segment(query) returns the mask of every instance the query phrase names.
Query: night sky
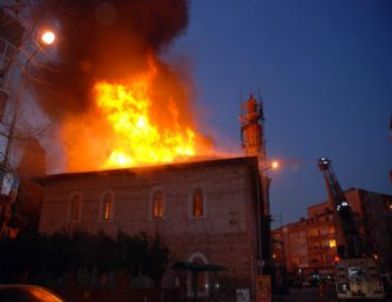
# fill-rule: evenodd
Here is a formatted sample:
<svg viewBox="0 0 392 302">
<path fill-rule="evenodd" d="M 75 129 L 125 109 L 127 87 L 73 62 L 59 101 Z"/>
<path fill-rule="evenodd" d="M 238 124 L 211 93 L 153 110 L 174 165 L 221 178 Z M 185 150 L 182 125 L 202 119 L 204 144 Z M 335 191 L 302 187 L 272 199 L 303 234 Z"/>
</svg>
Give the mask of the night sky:
<svg viewBox="0 0 392 302">
<path fill-rule="evenodd" d="M 392 108 L 392 0 L 331 0 L 325 1 L 303 0 L 213 0 L 194 0 L 191 4 L 189 28 L 170 50 L 171 56 L 186 57 L 192 69 L 195 83 L 195 100 L 202 132 L 213 136 L 220 149 L 241 152 L 239 116 L 241 94 L 244 101 L 252 90 L 256 97 L 260 91 L 264 103 L 266 123 L 267 152 L 270 158 L 283 160 L 280 171 L 268 171 L 272 179 L 271 196 L 272 215 L 283 214 L 283 223 L 292 222 L 302 216 L 306 216 L 306 207 L 325 200 L 327 195 L 323 178 L 317 167 L 317 158 L 324 155 L 332 159 L 334 168 L 343 188 L 355 187 L 383 193 L 392 194 L 392 185 L 388 174 L 392 166 L 392 143 L 389 130 Z"/>
</svg>

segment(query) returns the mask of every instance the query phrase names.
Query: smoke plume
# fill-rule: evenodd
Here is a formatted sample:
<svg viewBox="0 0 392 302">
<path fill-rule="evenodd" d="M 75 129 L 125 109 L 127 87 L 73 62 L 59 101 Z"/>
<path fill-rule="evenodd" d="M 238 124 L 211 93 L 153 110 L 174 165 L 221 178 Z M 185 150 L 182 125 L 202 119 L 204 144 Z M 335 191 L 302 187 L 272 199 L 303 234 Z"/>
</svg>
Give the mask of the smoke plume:
<svg viewBox="0 0 392 302">
<path fill-rule="evenodd" d="M 168 66 L 157 58 L 157 54 L 168 46 L 177 37 L 184 32 L 188 24 L 188 4 L 186 0 L 112 0 L 108 1 L 92 0 L 46 0 L 38 8 L 35 13 L 37 18 L 45 22 L 58 24 L 58 50 L 59 58 L 54 62 L 49 62 L 50 69 L 39 70 L 40 76 L 44 78 L 51 88 L 37 86 L 35 91 L 39 94 L 37 98 L 45 112 L 51 116 L 60 119 L 68 114 L 76 114 L 86 112 L 91 104 L 91 91 L 94 83 L 98 80 L 116 80 L 126 78 L 130 75 L 146 70 L 149 57 L 157 60 L 162 70 L 171 77 L 169 86 L 174 86 L 175 91 L 181 91 L 182 87 Z M 176 97 L 180 105 L 184 100 L 184 96 Z"/>
<path fill-rule="evenodd" d="M 59 124 L 59 135 L 65 143 L 64 151 L 67 157 L 67 171 L 98 169 L 108 156 L 116 156 L 121 162 L 143 152 L 132 150 L 127 156 L 122 153 L 125 144 L 131 148 L 141 145 L 136 142 L 124 142 L 124 134 L 120 138 L 107 123 L 107 118 L 98 113 L 94 86 L 99 82 L 119 83 L 127 85 L 141 75 L 148 73 L 153 74 L 149 84 L 148 97 L 151 106 L 148 120 L 162 132 L 153 135 L 156 140 L 146 147 L 146 152 L 155 158 L 150 151 L 156 149 L 163 150 L 167 145 L 181 155 L 206 155 L 205 149 L 211 150 L 211 140 L 195 131 L 192 103 L 192 86 L 189 82 L 189 76 L 179 76 L 190 73 L 185 65 L 179 74 L 178 63 L 174 68 L 160 58 L 160 54 L 171 46 L 173 41 L 184 32 L 188 24 L 188 0 L 112 0 L 108 1 L 88 0 L 47 0 L 36 10 L 35 17 L 41 23 L 53 24 L 58 28 L 57 53 L 56 60 L 46 63 L 50 68 L 34 69 L 49 85 L 34 87 L 38 102 L 45 113 Z M 120 153 L 112 154 L 117 145 Z M 194 151 L 185 146 L 183 142 L 195 149 Z M 139 120 L 144 125 L 147 120 Z M 178 146 L 173 145 L 181 141 Z M 123 140 L 122 146 L 118 145 Z"/>
</svg>

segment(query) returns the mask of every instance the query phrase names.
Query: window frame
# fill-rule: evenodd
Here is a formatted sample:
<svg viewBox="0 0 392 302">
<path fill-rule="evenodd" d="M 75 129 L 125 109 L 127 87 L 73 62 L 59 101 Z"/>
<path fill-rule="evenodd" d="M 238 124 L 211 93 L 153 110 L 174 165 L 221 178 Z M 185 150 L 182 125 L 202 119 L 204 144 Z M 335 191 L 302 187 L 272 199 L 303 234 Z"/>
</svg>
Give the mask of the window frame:
<svg viewBox="0 0 392 302">
<path fill-rule="evenodd" d="M 167 194 L 165 190 L 164 191 L 162 187 L 154 187 L 150 192 L 148 209 L 149 213 L 148 214 L 149 220 L 156 221 L 161 221 L 166 220 L 167 216 Z M 155 195 L 160 192 L 162 195 L 162 216 L 160 217 L 155 217 L 154 215 Z"/>
<path fill-rule="evenodd" d="M 113 190 L 107 190 L 101 195 L 100 202 L 99 218 L 100 222 L 104 223 L 108 223 L 112 221 L 113 221 L 114 217 L 115 201 L 115 194 Z M 109 219 L 105 219 L 104 214 L 106 209 L 104 208 L 105 206 L 105 199 L 107 195 L 111 195 L 112 197 L 110 216 Z"/>
<path fill-rule="evenodd" d="M 189 218 L 193 219 L 194 220 L 205 219 L 207 216 L 207 199 L 206 190 L 200 185 L 199 185 L 192 187 L 192 189 L 189 198 L 189 205 L 188 214 Z M 196 216 L 195 213 L 195 198 L 194 198 L 197 191 L 200 191 L 202 195 L 202 215 Z"/>
<path fill-rule="evenodd" d="M 79 223 L 81 220 L 82 212 L 83 198 L 81 193 L 77 192 L 78 193 L 72 193 L 68 203 L 68 209 L 67 222 L 70 223 Z M 78 204 L 77 215 L 76 219 L 73 219 L 73 201 L 76 199 L 74 198 L 78 198 Z"/>
</svg>

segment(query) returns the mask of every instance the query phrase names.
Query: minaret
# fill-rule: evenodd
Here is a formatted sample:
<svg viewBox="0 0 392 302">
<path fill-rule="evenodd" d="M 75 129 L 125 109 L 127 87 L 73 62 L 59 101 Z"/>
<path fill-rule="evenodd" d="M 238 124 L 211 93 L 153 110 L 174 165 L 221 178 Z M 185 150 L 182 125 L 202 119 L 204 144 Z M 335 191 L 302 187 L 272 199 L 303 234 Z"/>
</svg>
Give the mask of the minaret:
<svg viewBox="0 0 392 302">
<path fill-rule="evenodd" d="M 241 136 L 243 149 L 246 155 L 253 156 L 258 156 L 260 162 L 264 162 L 266 158 L 265 146 L 264 141 L 264 126 L 263 128 L 264 120 L 263 107 L 261 102 L 258 102 L 251 93 L 248 100 L 241 104 L 241 114 L 240 118 L 241 122 Z"/>
<path fill-rule="evenodd" d="M 271 260 L 271 221 L 269 197 L 269 190 L 271 179 L 264 173 L 270 168 L 265 149 L 264 126 L 264 116 L 262 102 L 258 102 L 251 93 L 249 99 L 241 104 L 241 114 L 240 118 L 241 124 L 241 136 L 243 149 L 246 155 L 251 156 L 257 156 L 259 169 L 258 173 L 260 178 L 260 199 L 258 202 L 259 221 L 260 247 L 259 273 L 266 274 L 271 274 L 272 261 Z"/>
</svg>

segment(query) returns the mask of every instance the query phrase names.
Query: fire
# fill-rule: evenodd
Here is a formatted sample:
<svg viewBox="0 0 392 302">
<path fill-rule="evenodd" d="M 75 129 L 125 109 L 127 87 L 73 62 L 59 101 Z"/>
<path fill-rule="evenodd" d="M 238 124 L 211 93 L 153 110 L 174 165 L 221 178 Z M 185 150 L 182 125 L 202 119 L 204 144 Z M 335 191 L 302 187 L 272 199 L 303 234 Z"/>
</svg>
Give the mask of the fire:
<svg viewBox="0 0 392 302">
<path fill-rule="evenodd" d="M 173 123 L 170 128 L 160 127 L 159 121 L 152 121 L 151 115 L 152 105 L 152 101 L 149 96 L 149 92 L 151 88 L 151 82 L 154 72 L 150 72 L 149 74 L 141 76 L 126 83 L 111 83 L 103 81 L 96 83 L 95 88 L 96 104 L 99 109 L 111 127 L 115 138 L 113 147 L 108 157 L 101 168 L 127 167 L 145 164 L 164 163 L 170 162 L 195 155 L 195 133 L 190 126 L 182 125 L 178 124 L 178 110 L 174 101 L 168 101 L 168 107 L 167 114 L 171 115 Z"/>
<path fill-rule="evenodd" d="M 60 129 L 60 134 L 66 154 L 66 170 L 72 172 L 141 166 L 190 160 L 214 156 L 215 152 L 211 139 L 201 134 L 196 130 L 187 88 L 180 80 L 176 74 L 170 72 L 152 59 L 147 65 L 147 70 L 137 73 L 133 72 L 127 79 L 117 80 L 98 80 L 93 84 L 91 97 L 92 103 L 88 110 L 82 113 L 67 116 Z"/>
</svg>

